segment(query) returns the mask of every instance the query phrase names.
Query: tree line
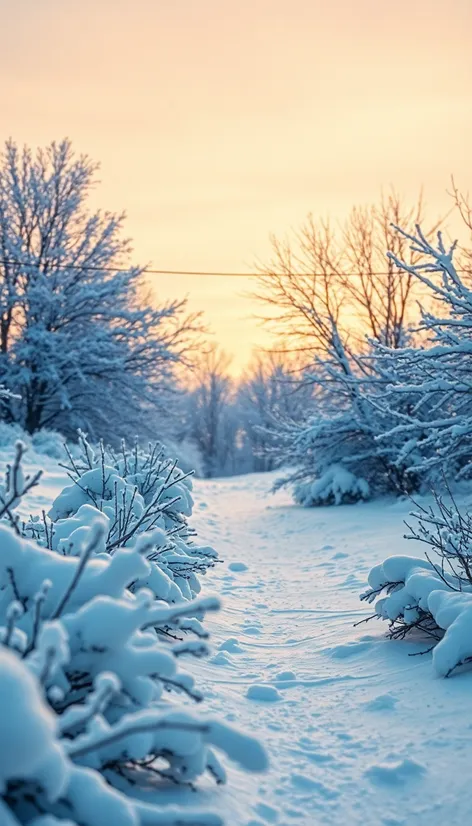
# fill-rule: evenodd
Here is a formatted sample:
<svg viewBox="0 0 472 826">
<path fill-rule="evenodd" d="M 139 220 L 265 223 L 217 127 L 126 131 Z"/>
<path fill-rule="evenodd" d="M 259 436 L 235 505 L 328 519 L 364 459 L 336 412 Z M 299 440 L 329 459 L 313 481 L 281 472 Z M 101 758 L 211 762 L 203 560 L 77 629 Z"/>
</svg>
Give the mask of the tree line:
<svg viewBox="0 0 472 826">
<path fill-rule="evenodd" d="M 273 259 L 261 267 L 253 300 L 265 307 L 265 319 L 273 331 L 273 351 L 258 354 L 239 381 L 230 376 L 228 356 L 209 342 L 201 316 L 189 313 L 185 300 L 157 304 L 146 287 L 144 270 L 132 264 L 132 245 L 124 234 L 124 215 L 90 210 L 90 198 L 99 167 L 84 155 L 77 156 L 68 140 L 34 151 L 7 141 L 0 164 L 0 382 L 9 392 L 1 398 L 3 418 L 31 433 L 54 428 L 70 438 L 80 429 L 113 444 L 118 438 L 165 436 L 207 477 L 288 467 L 281 481 L 293 484 L 298 502 L 348 501 L 385 492 L 410 493 L 437 481 L 444 472 L 453 480 L 471 475 L 472 425 L 470 353 L 472 321 L 471 260 L 467 245 L 448 247 L 440 232 L 442 220 L 426 225 L 422 197 L 411 208 L 393 190 L 371 206 L 354 208 L 343 225 L 310 218 L 292 236 L 272 239 Z M 456 187 L 452 198 L 467 231 L 472 232 L 471 210 Z"/>
<path fill-rule="evenodd" d="M 227 357 L 213 345 L 207 343 L 202 317 L 188 312 L 186 300 L 158 304 L 146 287 L 144 270 L 131 264 L 132 244 L 124 234 L 125 215 L 89 210 L 90 194 L 96 183 L 98 165 L 85 155 L 77 156 L 68 140 L 36 150 L 20 149 L 12 140 L 6 143 L 0 165 L 0 383 L 11 392 L 2 395 L 2 418 L 8 422 L 18 424 L 30 434 L 52 428 L 73 439 L 78 429 L 115 444 L 121 438 L 154 437 L 157 432 L 170 441 L 208 476 L 271 469 L 274 460 L 264 454 L 266 439 L 258 428 L 268 426 L 272 410 L 292 416 L 302 393 L 294 397 L 288 381 L 288 365 L 270 356 L 258 359 L 238 384 L 229 378 Z"/>
</svg>

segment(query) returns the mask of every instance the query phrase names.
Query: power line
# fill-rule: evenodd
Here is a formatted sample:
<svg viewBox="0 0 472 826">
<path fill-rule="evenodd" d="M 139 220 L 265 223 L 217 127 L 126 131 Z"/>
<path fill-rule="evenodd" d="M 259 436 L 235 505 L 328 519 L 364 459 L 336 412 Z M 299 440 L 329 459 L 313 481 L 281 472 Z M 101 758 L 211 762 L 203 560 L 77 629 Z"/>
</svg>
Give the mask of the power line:
<svg viewBox="0 0 472 826">
<path fill-rule="evenodd" d="M 307 278 L 339 275 L 338 273 L 308 272 L 300 273 L 284 272 L 280 273 L 272 272 L 253 272 L 213 271 L 195 271 L 144 268 L 140 271 L 144 274 L 159 275 L 202 277 L 229 277 L 252 278 L 279 278 L 302 277 Z M 75 270 L 105 272 L 128 272 L 132 267 L 119 267 L 84 265 L 68 265 L 52 264 L 54 270 Z M 381 276 L 406 274 L 408 272 L 397 268 L 397 271 L 377 271 L 345 272 L 339 273 L 342 277 Z M 17 260 L 0 258 L 0 264 L 16 267 L 35 267 L 35 264 Z M 456 269 L 456 272 L 469 272 L 469 270 Z"/>
</svg>

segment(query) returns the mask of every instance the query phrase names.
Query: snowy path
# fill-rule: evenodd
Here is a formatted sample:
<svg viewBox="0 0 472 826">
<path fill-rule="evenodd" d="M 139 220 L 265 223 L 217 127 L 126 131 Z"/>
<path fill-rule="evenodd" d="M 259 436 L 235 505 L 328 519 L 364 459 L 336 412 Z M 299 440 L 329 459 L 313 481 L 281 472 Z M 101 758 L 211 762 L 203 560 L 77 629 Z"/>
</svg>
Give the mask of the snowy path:
<svg viewBox="0 0 472 826">
<path fill-rule="evenodd" d="M 353 623 L 367 614 L 358 598 L 370 566 L 391 553 L 415 553 L 414 545 L 402 540 L 402 521 L 410 507 L 404 503 L 379 503 L 309 511 L 291 507 L 287 494 L 266 497 L 271 478 L 260 476 L 197 483 L 195 524 L 202 537 L 213 543 L 225 561 L 205 583 L 205 592 L 216 591 L 223 598 L 223 611 L 210 621 L 215 655 L 200 665 L 211 707 L 266 741 L 272 763 L 269 775 L 249 779 L 231 767 L 229 787 L 213 796 L 209 788 L 201 792 L 203 802 L 208 794 L 233 826 L 309 824 L 381 826 L 458 824 L 470 822 L 469 780 L 472 757 L 472 710 L 470 700 L 472 673 L 441 681 L 433 676 L 429 655 L 410 658 L 407 653 L 422 650 L 418 644 L 385 641 L 385 627 L 375 621 L 353 629 Z M 258 684 L 270 685 L 263 700 Z"/>
<path fill-rule="evenodd" d="M 195 490 L 196 507 L 192 520 L 203 541 L 211 542 L 225 561 L 203 581 L 205 594 L 217 592 L 223 599 L 223 610 L 205 621 L 212 633 L 213 657 L 193 664 L 207 696 L 206 707 L 258 736 L 267 746 L 272 766 L 266 776 L 248 776 L 229 765 L 229 785 L 216 789 L 211 778 L 198 785 L 197 801 L 191 791 L 168 789 L 168 803 L 183 798 L 221 812 L 228 826 L 442 826 L 471 823 L 469 791 L 472 756 L 472 672 L 445 681 L 434 677 L 429 655 L 411 658 L 407 655 L 426 647 L 406 641 L 395 643 L 385 640 L 385 626 L 375 621 L 354 629 L 353 623 L 368 614 L 358 598 L 370 567 L 392 553 L 415 553 L 415 546 L 402 540 L 403 520 L 409 510 L 409 504 L 384 502 L 336 508 L 306 510 L 293 507 L 287 494 L 268 495 L 272 477 L 257 475 L 226 480 L 196 481 Z M 46 470 L 41 485 L 28 496 L 32 513 L 47 508 L 64 483 L 64 474 L 54 461 L 41 458 Z M 268 685 L 266 700 L 258 699 L 260 684 Z"/>
</svg>

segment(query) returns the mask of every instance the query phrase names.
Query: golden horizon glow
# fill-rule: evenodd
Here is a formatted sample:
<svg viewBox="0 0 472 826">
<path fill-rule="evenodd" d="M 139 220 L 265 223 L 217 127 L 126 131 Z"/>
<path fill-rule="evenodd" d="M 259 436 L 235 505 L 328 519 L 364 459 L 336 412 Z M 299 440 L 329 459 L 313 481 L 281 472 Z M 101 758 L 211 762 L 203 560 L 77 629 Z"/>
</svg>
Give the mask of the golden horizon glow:
<svg viewBox="0 0 472 826">
<path fill-rule="evenodd" d="M 452 173 L 461 189 L 471 188 L 470 147 L 472 143 L 472 59 L 469 43 L 472 21 L 471 0 L 356 0 L 237 0 L 61 0 L 0 1 L 3 39 L 0 61 L 2 104 L 0 141 L 10 136 L 20 143 L 39 145 L 68 135 L 78 150 L 101 162 L 100 185 L 94 195 L 94 205 L 128 213 L 127 232 L 133 240 L 136 262 L 174 270 L 253 270 L 255 259 L 268 260 L 270 233 L 282 234 L 299 225 L 308 212 L 342 219 L 353 204 L 377 201 L 381 187 L 392 184 L 410 200 L 423 184 L 430 215 L 444 213 L 450 204 L 447 191 Z M 234 356 L 232 369 L 237 373 L 249 359 L 253 348 L 269 341 L 251 316 L 259 310 L 243 293 L 251 286 L 245 279 L 165 277 L 152 280 L 157 298 L 189 296 L 191 310 L 203 309 L 219 343 Z"/>
</svg>

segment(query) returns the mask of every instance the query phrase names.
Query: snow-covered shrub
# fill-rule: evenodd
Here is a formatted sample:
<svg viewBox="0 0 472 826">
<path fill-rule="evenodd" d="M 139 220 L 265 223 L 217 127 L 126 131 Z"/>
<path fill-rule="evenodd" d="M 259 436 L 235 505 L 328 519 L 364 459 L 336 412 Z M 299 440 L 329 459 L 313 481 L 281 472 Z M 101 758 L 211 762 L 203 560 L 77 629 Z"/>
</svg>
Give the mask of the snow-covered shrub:
<svg viewBox="0 0 472 826">
<path fill-rule="evenodd" d="M 192 439 L 186 437 L 178 440 L 173 438 L 166 437 L 163 442 L 165 449 L 167 455 L 171 455 L 177 457 L 179 466 L 184 472 L 193 471 L 197 478 L 201 478 L 204 474 L 202 457 L 198 447 Z"/>
<path fill-rule="evenodd" d="M 312 482 L 300 483 L 294 487 L 294 497 L 296 502 L 306 507 L 335 504 L 336 505 L 350 503 L 369 498 L 370 491 L 369 486 L 365 479 L 359 478 L 341 465 L 331 465 L 320 478 Z"/>
<path fill-rule="evenodd" d="M 300 422 L 279 420 L 274 431 L 280 447 L 274 452 L 280 465 L 288 465 L 289 471 L 276 482 L 275 489 L 285 485 L 293 486 L 295 501 L 306 506 L 347 503 L 382 495 L 411 493 L 418 489 L 419 479 L 408 467 L 408 461 L 400 454 L 401 440 L 380 441 L 379 437 L 394 421 L 391 414 L 379 408 L 377 402 L 385 384 L 378 364 L 374 364 L 369 355 L 366 359 L 366 372 L 369 378 L 367 383 L 352 371 L 350 375 L 329 375 L 331 368 L 319 365 L 320 377 L 313 377 L 313 381 L 319 383 L 320 393 L 315 402 L 315 412 Z M 403 397 L 397 409 L 408 401 Z M 363 362 L 360 357 L 358 363 L 359 371 Z"/>
<path fill-rule="evenodd" d="M 25 474 L 22 465 L 22 460 L 27 448 L 23 442 L 18 440 L 15 446 L 15 453 L 14 460 L 11 464 L 7 463 L 5 470 L 4 479 L 0 486 L 0 519 L 8 520 L 16 533 L 20 534 L 20 518 L 14 511 L 20 504 L 22 499 L 28 492 L 32 488 L 37 484 L 41 475 L 41 471 L 38 471 L 32 475 Z"/>
<path fill-rule="evenodd" d="M 14 512 L 22 496 L 38 479 L 24 477 L 21 466 L 23 447 L 18 445 L 16 458 L 1 489 L 0 504 L 0 618 L 0 811 L 2 824 L 41 824 L 40 815 L 51 815 L 50 823 L 102 826 L 104 822 L 127 826 L 154 824 L 220 824 L 220 819 L 210 814 L 159 807 L 159 785 L 151 805 L 139 803 L 127 795 L 128 790 L 150 777 L 176 783 L 191 783 L 206 771 L 223 783 L 226 774 L 216 752 L 221 751 L 249 770 L 264 770 L 267 760 L 259 743 L 224 724 L 192 712 L 188 704 L 203 699 L 191 675 L 181 668 L 182 657 L 202 657 L 208 652 L 202 620 L 206 612 L 218 608 L 217 599 L 195 599 L 191 588 L 183 595 L 179 580 L 187 581 L 180 571 L 173 579 L 155 564 L 162 533 L 176 528 L 174 518 L 158 527 L 143 520 L 130 537 L 129 522 L 139 520 L 161 490 L 170 510 L 178 513 L 175 491 L 189 492 L 173 462 L 169 464 L 154 451 L 142 458 L 138 449 L 115 457 L 117 467 L 106 464 L 102 447 L 97 460 L 87 440 L 82 440 L 88 471 L 77 462 L 78 483 L 69 487 L 52 509 L 54 518 L 22 525 Z M 119 520 L 123 544 L 109 545 L 113 518 Z M 3 757 L 3 744 L 15 743 L 12 760 Z M 191 515 L 191 499 L 183 494 L 182 515 Z M 25 746 L 25 725 L 31 726 L 31 745 Z M 189 542 L 190 529 L 183 521 L 185 541 Z M 196 583 L 196 568 L 192 568 L 191 584 Z M 91 493 L 96 501 L 81 501 Z M 95 481 L 103 473 L 101 487 Z M 106 479 L 114 472 L 112 485 Z"/>
<path fill-rule="evenodd" d="M 64 455 L 64 437 L 57 431 L 45 429 L 43 428 L 32 434 L 31 441 L 32 448 L 38 455 L 45 455 L 55 459 L 62 459 Z"/>
<path fill-rule="evenodd" d="M 58 432 L 53 430 L 43 429 L 37 431 L 32 435 L 28 434 L 19 424 L 11 423 L 0 421 L 0 449 L 7 448 L 12 451 L 17 441 L 21 441 L 29 450 L 40 456 L 47 456 L 54 459 L 64 459 L 64 444 L 66 440 L 64 436 Z M 75 454 L 75 445 L 72 443 L 68 443 L 68 450 Z"/>
<path fill-rule="evenodd" d="M 31 439 L 18 424 L 11 423 L 7 423 L 4 421 L 0 421 L 0 448 L 7 448 L 12 449 L 17 441 L 20 440 L 29 446 L 31 443 Z"/>
<path fill-rule="evenodd" d="M 84 537 L 88 535 L 90 516 L 93 512 L 103 526 L 105 536 L 95 552 L 113 554 L 118 547 L 134 547 L 144 533 L 147 547 L 141 551 L 149 561 L 149 571 L 144 578 L 137 579 L 131 588 L 150 587 L 157 598 L 172 602 L 193 598 L 200 590 L 199 577 L 216 564 L 217 555 L 213 548 L 195 543 L 194 532 L 189 523 L 193 505 L 191 471 L 183 473 L 175 461 L 167 457 L 159 442 L 142 451 L 137 443 L 130 449 L 123 442 L 120 453 L 101 445 L 94 450 L 83 433 L 79 435 L 81 454 L 75 458 L 70 454 L 67 469 L 72 481 L 55 500 L 47 518 L 31 520 L 25 529 L 43 545 L 69 555 L 80 554 Z"/>
<path fill-rule="evenodd" d="M 375 604 L 375 616 L 389 622 L 389 636 L 395 640 L 415 631 L 432 642 L 434 668 L 439 675 L 448 677 L 458 666 L 472 661 L 472 513 L 461 513 L 452 496 L 449 505 L 440 497 L 436 496 L 436 507 L 422 508 L 412 514 L 417 523 L 410 531 L 406 538 L 418 540 L 427 545 L 426 560 L 405 556 L 393 556 L 373 568 L 368 577 L 369 590 L 360 596 L 362 600 Z"/>
</svg>

